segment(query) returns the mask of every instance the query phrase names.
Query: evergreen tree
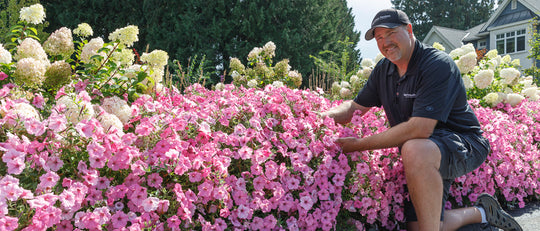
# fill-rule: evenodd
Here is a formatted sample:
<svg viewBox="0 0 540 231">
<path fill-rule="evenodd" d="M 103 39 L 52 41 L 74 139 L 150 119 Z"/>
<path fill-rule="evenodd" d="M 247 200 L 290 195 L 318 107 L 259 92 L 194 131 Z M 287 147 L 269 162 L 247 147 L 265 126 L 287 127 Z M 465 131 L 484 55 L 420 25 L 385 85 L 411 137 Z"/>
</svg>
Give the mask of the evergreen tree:
<svg viewBox="0 0 540 231">
<path fill-rule="evenodd" d="M 408 0 L 391 0 L 392 4 L 398 9 L 402 10 L 408 15 L 413 27 L 416 36 L 419 40 L 423 40 L 429 31 L 433 26 L 441 26 L 456 29 L 467 30 L 481 23 L 486 22 L 494 11 L 495 3 L 499 0 L 416 0 L 412 1 Z"/>
<path fill-rule="evenodd" d="M 10 32 L 12 26 L 16 25 L 19 20 L 19 15 L 21 8 L 30 6 L 40 2 L 39 0 L 0 0 L 0 36 L 4 36 Z M 46 22 L 42 24 L 35 26 L 37 30 L 39 35 L 41 36 L 40 39 L 44 39 L 48 37 L 49 34 L 43 33 L 43 29 L 48 25 L 47 19 L 46 17 Z M 6 38 L 0 37 L 0 43 L 8 42 Z"/>
<path fill-rule="evenodd" d="M 237 57 L 244 61 L 251 48 L 263 46 L 267 41 L 273 41 L 277 46 L 275 60 L 289 59 L 293 69 L 298 69 L 306 78 L 315 66 L 309 55 L 318 55 L 320 51 L 328 50 L 339 53 L 341 48 L 338 42 L 348 39 L 352 43 L 348 48 L 352 58 L 349 67 L 353 68 L 359 59 L 359 51 L 355 50 L 355 46 L 359 40 L 360 33 L 354 31 L 354 19 L 345 0 L 249 0 L 214 0 L 210 1 L 190 0 L 175 1 L 157 0 L 128 1 L 124 0 L 90 0 L 86 1 L 70 0 L 50 0 L 44 5 L 51 23 L 51 31 L 63 26 L 74 29 L 79 23 L 86 22 L 94 28 L 94 37 L 99 36 L 106 38 L 113 30 L 129 25 L 137 25 L 140 31 L 139 40 L 134 47 L 141 53 L 147 50 L 161 49 L 168 52 L 171 61 L 178 60 L 182 65 L 186 65 L 190 59 L 206 57 L 205 68 L 214 74 L 215 78 L 226 70 L 230 57 Z"/>
</svg>

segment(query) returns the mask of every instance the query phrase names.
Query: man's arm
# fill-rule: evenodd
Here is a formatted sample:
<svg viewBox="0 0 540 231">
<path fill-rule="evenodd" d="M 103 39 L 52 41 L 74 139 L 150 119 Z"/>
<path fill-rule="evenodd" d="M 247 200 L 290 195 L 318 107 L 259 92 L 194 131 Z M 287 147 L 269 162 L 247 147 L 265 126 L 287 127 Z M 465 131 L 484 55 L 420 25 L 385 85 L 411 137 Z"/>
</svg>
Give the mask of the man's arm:
<svg viewBox="0 0 540 231">
<path fill-rule="evenodd" d="M 370 108 L 362 106 L 358 104 L 351 100 L 344 102 L 338 106 L 335 107 L 325 112 L 321 113 L 321 117 L 327 116 L 334 119 L 334 121 L 341 124 L 345 124 L 350 122 L 353 116 L 355 111 L 360 110 L 362 115 L 366 113 Z"/>
<path fill-rule="evenodd" d="M 362 138 L 357 138 L 349 137 L 337 139 L 336 141 L 342 148 L 345 153 L 357 151 L 371 150 L 394 147 L 398 147 L 402 145 L 407 141 L 413 139 L 426 139 L 430 137 L 438 121 L 433 119 L 421 117 L 411 117 L 408 121 L 397 125 L 381 133 Z"/>
</svg>

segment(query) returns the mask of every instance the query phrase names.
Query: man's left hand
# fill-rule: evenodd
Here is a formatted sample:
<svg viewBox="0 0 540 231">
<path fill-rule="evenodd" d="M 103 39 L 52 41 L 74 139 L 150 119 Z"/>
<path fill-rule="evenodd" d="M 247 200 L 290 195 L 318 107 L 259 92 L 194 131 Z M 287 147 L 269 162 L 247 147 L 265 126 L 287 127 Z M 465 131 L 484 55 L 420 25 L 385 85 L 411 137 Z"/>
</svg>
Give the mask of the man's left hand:
<svg viewBox="0 0 540 231">
<path fill-rule="evenodd" d="M 346 153 L 357 151 L 361 151 L 360 148 L 360 141 L 362 141 L 358 138 L 350 137 L 345 137 L 343 138 L 338 138 L 335 142 L 341 147 L 343 152 Z"/>
</svg>

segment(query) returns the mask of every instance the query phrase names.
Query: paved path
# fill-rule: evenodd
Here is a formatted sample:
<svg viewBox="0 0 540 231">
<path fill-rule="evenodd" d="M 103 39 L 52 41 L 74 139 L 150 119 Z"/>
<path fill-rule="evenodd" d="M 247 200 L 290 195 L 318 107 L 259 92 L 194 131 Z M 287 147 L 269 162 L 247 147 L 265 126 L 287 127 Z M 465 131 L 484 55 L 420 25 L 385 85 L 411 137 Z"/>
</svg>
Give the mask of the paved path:
<svg viewBox="0 0 540 231">
<path fill-rule="evenodd" d="M 516 220 L 522 227 L 524 231 L 536 231 L 540 230 L 540 201 L 535 201 L 537 202 L 532 202 L 528 204 L 523 208 L 521 209 L 517 209 L 508 211 L 509 214 L 513 216 Z"/>
</svg>

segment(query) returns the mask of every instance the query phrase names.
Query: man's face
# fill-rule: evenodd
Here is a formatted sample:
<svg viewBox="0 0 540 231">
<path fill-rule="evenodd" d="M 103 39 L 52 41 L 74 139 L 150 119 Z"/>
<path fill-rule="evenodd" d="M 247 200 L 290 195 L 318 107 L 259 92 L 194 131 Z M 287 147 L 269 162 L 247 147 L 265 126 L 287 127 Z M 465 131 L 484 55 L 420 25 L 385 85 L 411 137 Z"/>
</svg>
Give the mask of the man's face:
<svg viewBox="0 0 540 231">
<path fill-rule="evenodd" d="M 393 63 L 406 61 L 407 63 L 414 46 L 414 42 L 412 34 L 412 28 L 405 26 L 399 26 L 395 28 L 375 28 L 374 35 L 379 49 L 382 54 Z"/>
</svg>

